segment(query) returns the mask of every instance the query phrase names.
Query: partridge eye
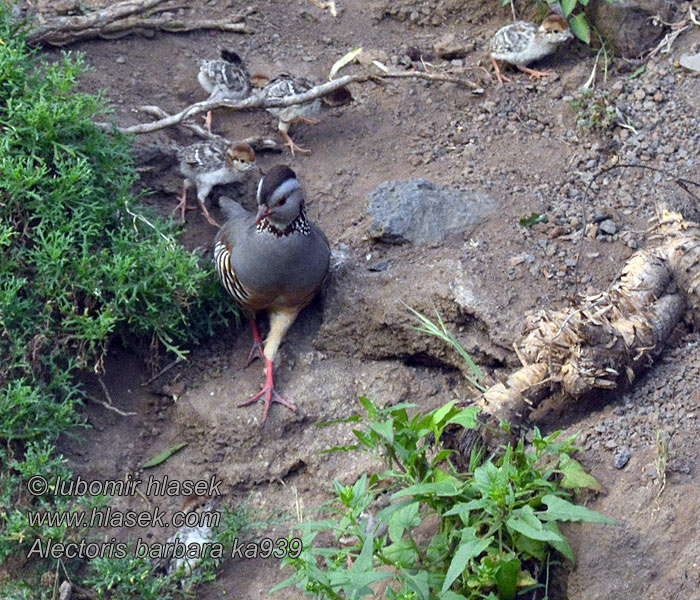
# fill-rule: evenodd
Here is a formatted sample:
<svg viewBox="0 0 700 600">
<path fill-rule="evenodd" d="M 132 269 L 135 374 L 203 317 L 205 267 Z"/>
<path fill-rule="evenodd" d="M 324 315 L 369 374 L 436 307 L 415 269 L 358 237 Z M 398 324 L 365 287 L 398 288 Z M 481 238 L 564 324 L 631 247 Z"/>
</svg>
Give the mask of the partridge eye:
<svg viewBox="0 0 700 600">
<path fill-rule="evenodd" d="M 288 198 L 287 194 L 278 201 L 278 205 L 281 206 L 283 206 Z"/>
</svg>

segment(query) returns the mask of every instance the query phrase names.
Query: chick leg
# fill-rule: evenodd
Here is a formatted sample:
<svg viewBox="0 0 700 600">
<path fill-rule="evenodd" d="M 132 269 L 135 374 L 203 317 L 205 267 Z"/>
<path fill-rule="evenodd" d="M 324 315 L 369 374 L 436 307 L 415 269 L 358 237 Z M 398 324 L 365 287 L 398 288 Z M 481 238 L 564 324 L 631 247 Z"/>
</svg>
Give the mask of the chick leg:
<svg viewBox="0 0 700 600">
<path fill-rule="evenodd" d="M 201 209 L 207 221 L 212 225 L 220 229 L 221 225 L 216 222 L 211 216 L 209 212 L 206 207 L 205 203 L 206 195 L 198 194 L 198 201 Z M 206 193 L 208 194 L 209 189 Z"/>
<path fill-rule="evenodd" d="M 492 58 L 492 63 L 495 69 L 496 75 L 500 83 L 502 84 L 505 82 L 512 82 L 512 79 L 511 79 L 503 74 L 499 66 L 498 61 L 494 58 Z"/>
<path fill-rule="evenodd" d="M 178 205 L 174 208 L 172 212 L 174 212 L 180 209 L 181 217 L 182 222 L 185 222 L 185 213 L 187 208 L 187 193 L 190 187 L 189 183 L 186 178 L 183 182 L 183 188 Z"/>
<path fill-rule="evenodd" d="M 290 149 L 292 156 L 295 156 L 295 150 L 301 153 L 310 154 L 310 150 L 302 147 L 295 143 L 289 135 L 288 131 L 291 123 L 299 121 L 315 123 L 319 120 L 306 117 L 298 117 L 288 122 L 280 120 L 278 125 L 278 129 L 280 133 L 285 140 Z"/>
<path fill-rule="evenodd" d="M 518 69 L 530 75 L 530 79 L 536 79 L 540 78 L 549 77 L 553 74 L 552 71 L 541 71 L 533 69 L 523 66 L 518 66 Z"/>
</svg>

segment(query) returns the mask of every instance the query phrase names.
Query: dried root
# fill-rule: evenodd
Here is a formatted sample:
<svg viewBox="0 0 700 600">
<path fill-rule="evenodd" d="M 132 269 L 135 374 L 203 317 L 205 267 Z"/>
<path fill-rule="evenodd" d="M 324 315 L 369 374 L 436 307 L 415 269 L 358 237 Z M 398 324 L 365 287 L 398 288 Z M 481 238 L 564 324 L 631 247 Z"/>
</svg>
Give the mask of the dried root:
<svg viewBox="0 0 700 600">
<path fill-rule="evenodd" d="M 658 355 L 686 308 L 691 308 L 696 326 L 700 325 L 700 228 L 697 224 L 686 221 L 680 214 L 663 208 L 652 225 L 652 238 L 661 243 L 652 250 L 641 250 L 630 258 L 617 279 L 605 293 L 584 299 L 579 308 L 555 311 L 541 310 L 527 317 L 526 333 L 515 349 L 524 366 L 510 376 L 506 382 L 494 385 L 476 401 L 483 409 L 485 422 L 495 426 L 503 418 L 516 425 L 523 422 L 529 411 L 553 393 L 562 392 L 573 398 L 579 398 L 595 390 L 608 390 L 632 383 L 637 375 L 650 366 Z"/>
</svg>

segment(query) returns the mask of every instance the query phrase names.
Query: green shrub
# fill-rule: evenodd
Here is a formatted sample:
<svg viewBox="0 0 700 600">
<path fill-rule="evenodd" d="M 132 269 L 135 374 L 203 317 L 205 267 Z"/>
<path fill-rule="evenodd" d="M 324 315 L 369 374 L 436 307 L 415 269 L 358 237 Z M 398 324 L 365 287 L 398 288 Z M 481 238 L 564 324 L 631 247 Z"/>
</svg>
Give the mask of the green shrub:
<svg viewBox="0 0 700 600">
<path fill-rule="evenodd" d="M 117 335 L 125 340 L 144 339 L 155 349 L 163 348 L 182 356 L 184 344 L 209 333 L 232 312 L 209 264 L 174 241 L 172 225 L 137 208 L 132 190 L 137 178 L 128 138 L 115 131 L 102 131 L 92 121 L 104 119 L 103 98 L 74 92 L 76 80 L 85 69 L 82 57 L 67 54 L 52 64 L 27 47 L 18 25 L 11 21 L 7 4 L 0 4 L 0 264 L 0 420 L 0 438 L 21 439 L 48 435 L 53 437 L 76 421 L 73 406 L 81 397 L 74 378 L 76 368 L 100 371 L 109 342 Z"/>
</svg>

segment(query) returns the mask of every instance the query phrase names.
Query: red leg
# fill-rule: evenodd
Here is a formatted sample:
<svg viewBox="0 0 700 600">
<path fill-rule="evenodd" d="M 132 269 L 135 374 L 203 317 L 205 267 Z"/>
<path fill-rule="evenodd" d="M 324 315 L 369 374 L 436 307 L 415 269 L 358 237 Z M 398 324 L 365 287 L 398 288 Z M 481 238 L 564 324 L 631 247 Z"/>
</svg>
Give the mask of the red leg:
<svg viewBox="0 0 700 600">
<path fill-rule="evenodd" d="M 263 359 L 264 355 L 263 348 L 263 343 L 255 317 L 250 318 L 253 336 L 253 344 L 246 362 L 242 368 L 246 368 L 257 358 Z"/>
<path fill-rule="evenodd" d="M 206 128 L 209 133 L 213 133 L 211 128 L 212 124 L 212 110 L 208 111 L 205 120 L 205 124 Z"/>
<path fill-rule="evenodd" d="M 265 396 L 265 404 L 262 422 L 264 423 L 267 418 L 272 402 L 276 402 L 282 404 L 291 410 L 297 413 L 297 408 L 296 404 L 283 398 L 276 392 L 274 384 L 274 369 L 273 362 L 266 358 L 266 382 L 262 390 L 257 394 L 248 400 L 240 404 L 239 407 L 247 406 L 255 402 L 263 396 Z"/>
</svg>

